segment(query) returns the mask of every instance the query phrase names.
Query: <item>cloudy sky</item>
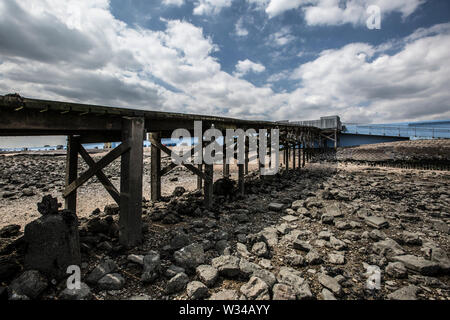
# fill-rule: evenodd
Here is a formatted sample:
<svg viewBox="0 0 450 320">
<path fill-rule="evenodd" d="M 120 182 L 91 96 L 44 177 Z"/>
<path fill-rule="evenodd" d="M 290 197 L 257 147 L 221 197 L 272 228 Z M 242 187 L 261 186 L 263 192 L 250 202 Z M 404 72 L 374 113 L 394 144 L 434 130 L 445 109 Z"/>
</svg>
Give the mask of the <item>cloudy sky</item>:
<svg viewBox="0 0 450 320">
<path fill-rule="evenodd" d="M 249 119 L 290 120 L 314 119 L 322 116 L 338 114 L 345 122 L 376 123 L 450 118 L 450 1 L 440 0 L 108 0 L 0 0 L 0 94 L 16 92 L 29 97 L 155 110 L 218 115 Z M 367 9 L 371 4 L 381 8 L 381 30 L 369 29 L 366 22 L 369 17 Z"/>
</svg>

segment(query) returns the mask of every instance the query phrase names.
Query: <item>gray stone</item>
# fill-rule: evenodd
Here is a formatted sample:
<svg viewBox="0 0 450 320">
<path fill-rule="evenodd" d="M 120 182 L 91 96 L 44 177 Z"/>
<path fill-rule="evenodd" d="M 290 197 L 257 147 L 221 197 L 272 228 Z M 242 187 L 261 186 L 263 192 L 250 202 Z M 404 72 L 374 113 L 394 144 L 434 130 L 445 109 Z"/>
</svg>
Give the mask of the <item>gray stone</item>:
<svg viewBox="0 0 450 320">
<path fill-rule="evenodd" d="M 255 270 L 252 275 L 253 276 L 257 277 L 264 281 L 268 286 L 270 288 L 274 287 L 273 286 L 276 282 L 276 276 L 271 272 L 267 270 L 263 269 L 257 269 L 259 270 Z"/>
<path fill-rule="evenodd" d="M 104 261 L 103 261 L 95 267 L 86 279 L 86 282 L 91 284 L 95 284 L 96 283 L 107 274 L 112 273 L 118 270 L 118 268 L 116 264 L 113 260 L 108 259 Z"/>
<path fill-rule="evenodd" d="M 333 236 L 331 237 L 330 238 L 330 243 L 333 248 L 338 251 L 345 250 L 347 249 L 347 244 L 343 241 L 338 239 Z"/>
<path fill-rule="evenodd" d="M 341 210 L 337 205 L 333 204 L 328 206 L 325 209 L 326 214 L 332 216 L 336 218 L 344 216 Z"/>
<path fill-rule="evenodd" d="M 171 240 L 170 245 L 173 250 L 178 250 L 190 244 L 190 240 L 189 238 L 184 232 L 178 231 L 179 232 L 175 232 Z"/>
<path fill-rule="evenodd" d="M 329 241 L 330 237 L 334 235 L 331 232 L 327 231 L 322 231 L 318 234 L 318 238 L 321 239 L 328 241 Z"/>
<path fill-rule="evenodd" d="M 249 258 L 250 256 L 250 252 L 248 250 L 246 245 L 242 243 L 237 243 L 236 246 L 236 251 L 240 257 L 245 258 Z"/>
<path fill-rule="evenodd" d="M 180 273 L 185 273 L 185 269 L 177 266 L 175 265 L 171 265 L 166 269 L 165 274 L 165 276 L 170 279 L 171 278 L 172 278 L 176 275 Z"/>
<path fill-rule="evenodd" d="M 306 260 L 308 264 L 313 265 L 317 265 L 322 263 L 323 261 L 322 257 L 320 255 L 317 251 L 313 250 L 311 250 L 306 256 Z"/>
<path fill-rule="evenodd" d="M 409 286 L 404 287 L 397 290 L 387 296 L 388 300 L 417 300 L 417 294 L 419 290 L 419 288 L 413 285 L 409 285 Z"/>
<path fill-rule="evenodd" d="M 274 285 L 273 290 L 273 300 L 296 300 L 296 295 L 295 291 L 290 285 L 278 283 Z"/>
<path fill-rule="evenodd" d="M 423 258 L 412 255 L 402 255 L 398 256 L 394 256 L 392 261 L 397 261 L 403 263 L 407 269 L 417 272 L 423 275 L 431 276 L 435 275 L 439 272 L 440 268 L 438 263 L 426 260 Z"/>
<path fill-rule="evenodd" d="M 308 283 L 305 279 L 301 277 L 301 273 L 292 268 L 286 267 L 281 267 L 277 277 L 278 282 L 288 285 L 292 287 L 296 295 L 299 300 L 311 299 L 313 297 Z"/>
<path fill-rule="evenodd" d="M 69 211 L 62 211 L 58 214 L 54 214 L 44 215 L 25 226 L 24 239 L 27 244 L 27 251 L 25 257 L 25 269 L 38 270 L 50 278 L 63 279 L 66 275 L 67 267 L 73 265 L 81 265 L 81 258 L 78 229 L 78 217 Z"/>
<path fill-rule="evenodd" d="M 199 279 L 199 280 L 203 282 L 206 286 L 211 287 L 216 283 L 218 277 L 218 273 L 217 269 L 209 265 L 201 265 L 197 267 L 196 272 Z"/>
<path fill-rule="evenodd" d="M 352 225 L 348 222 L 346 221 L 340 221 L 335 223 L 335 227 L 340 230 L 348 230 L 352 229 Z"/>
<path fill-rule="evenodd" d="M 403 263 L 399 262 L 392 262 L 387 265 L 386 270 L 385 270 L 387 274 L 395 278 L 401 279 L 407 277 L 407 270 Z"/>
<path fill-rule="evenodd" d="M 306 262 L 304 256 L 292 253 L 285 257 L 285 261 L 291 266 L 304 266 Z"/>
<path fill-rule="evenodd" d="M 435 247 L 433 248 L 432 249 L 431 256 L 431 260 L 438 263 L 442 272 L 445 274 L 449 274 L 450 272 L 450 260 L 447 254 L 444 250 L 440 248 Z"/>
<path fill-rule="evenodd" d="M 254 244 L 251 251 L 252 251 L 252 253 L 259 257 L 269 257 L 270 255 L 269 251 L 265 242 L 258 242 Z"/>
<path fill-rule="evenodd" d="M 291 215 L 285 215 L 287 216 L 283 216 L 281 219 L 285 221 L 290 223 L 298 220 L 299 218 L 295 216 Z"/>
<path fill-rule="evenodd" d="M 143 255 L 139 255 L 131 254 L 132 255 L 128 255 L 127 260 L 133 263 L 139 264 L 139 265 L 143 266 L 144 264 L 144 257 Z"/>
<path fill-rule="evenodd" d="M 323 224 L 332 225 L 334 222 L 334 216 L 326 214 L 325 214 L 321 216 L 321 221 Z"/>
<path fill-rule="evenodd" d="M 184 291 L 189 281 L 189 280 L 188 276 L 184 273 L 179 273 L 168 281 L 166 288 L 166 292 L 169 294 L 172 294 Z"/>
<path fill-rule="evenodd" d="M 323 300 L 337 300 L 335 296 L 334 296 L 332 292 L 325 288 L 324 287 L 321 293 L 321 296 Z"/>
<path fill-rule="evenodd" d="M 144 256 L 143 263 L 144 267 L 143 269 L 143 273 L 141 277 L 141 281 L 145 283 L 150 283 L 156 280 L 159 276 L 161 272 L 161 267 L 160 254 L 155 251 L 151 251 L 146 255 Z"/>
<path fill-rule="evenodd" d="M 304 201 L 302 200 L 297 200 L 292 203 L 291 208 L 293 210 L 298 210 L 299 208 L 303 208 L 304 206 Z"/>
<path fill-rule="evenodd" d="M 345 256 L 342 254 L 333 253 L 329 253 L 328 255 L 328 259 L 330 263 L 338 265 L 342 265 L 345 264 Z"/>
<path fill-rule="evenodd" d="M 61 300 L 87 300 L 91 298 L 92 294 L 90 289 L 88 285 L 81 281 L 80 285 L 80 289 L 70 289 L 66 288 L 60 293 L 59 298 Z"/>
<path fill-rule="evenodd" d="M 229 256 L 221 256 L 213 259 L 212 262 L 212 266 L 217 269 L 220 275 L 228 278 L 232 278 L 238 276 L 240 272 L 240 268 L 239 265 L 240 259 L 236 257 L 228 255 Z"/>
<path fill-rule="evenodd" d="M 238 300 L 239 298 L 239 296 L 236 290 L 232 290 L 226 289 L 212 294 L 209 300 L 222 300 L 226 301 L 233 300 Z"/>
<path fill-rule="evenodd" d="M 266 243 L 269 247 L 270 248 L 272 248 L 278 244 L 278 232 L 276 228 L 270 227 L 266 227 L 268 228 L 263 229 L 259 234 L 260 239 Z"/>
<path fill-rule="evenodd" d="M 263 269 L 258 265 L 245 259 L 240 259 L 239 264 L 240 272 L 242 276 L 246 278 L 250 278 L 256 271 L 261 270 Z"/>
<path fill-rule="evenodd" d="M 282 211 L 286 206 L 284 204 L 276 203 L 270 203 L 268 207 L 269 210 L 274 211 Z"/>
<path fill-rule="evenodd" d="M 125 284 L 125 280 L 120 274 L 116 273 L 112 273 L 106 275 L 100 279 L 97 283 L 99 289 L 102 290 L 119 290 L 123 288 Z"/>
<path fill-rule="evenodd" d="M 379 229 L 386 228 L 390 225 L 389 224 L 387 220 L 381 217 L 373 216 L 368 216 L 364 218 L 366 224 L 371 227 Z"/>
<path fill-rule="evenodd" d="M 386 239 L 386 234 L 383 232 L 377 229 L 373 229 L 368 235 L 372 240 L 377 241 L 383 240 Z"/>
<path fill-rule="evenodd" d="M 108 204 L 110 205 L 106 205 L 104 209 L 104 213 L 107 215 L 118 215 L 120 211 L 120 209 L 118 205 L 116 204 Z"/>
<path fill-rule="evenodd" d="M 333 292 L 333 294 L 338 295 L 338 296 L 342 294 L 342 288 L 340 284 L 339 284 L 337 280 L 325 274 L 322 273 L 318 275 L 318 279 L 319 283 L 325 287 Z"/>
<path fill-rule="evenodd" d="M 205 256 L 202 244 L 191 244 L 179 250 L 174 253 L 174 258 L 177 264 L 178 265 L 186 269 L 195 269 L 199 265 L 203 264 L 205 260 Z"/>
<path fill-rule="evenodd" d="M 387 238 L 387 239 L 373 244 L 372 249 L 373 251 L 379 255 L 390 257 L 392 256 L 405 254 L 403 249 L 398 243 L 393 240 L 389 238 Z"/>
<path fill-rule="evenodd" d="M 306 252 L 308 252 L 314 248 L 307 242 L 302 240 L 296 239 L 293 243 L 293 247 L 294 249 Z"/>
<path fill-rule="evenodd" d="M 197 300 L 206 298 L 209 296 L 209 292 L 207 287 L 201 282 L 197 281 L 194 281 L 187 284 L 187 294 L 190 299 Z"/>
<path fill-rule="evenodd" d="M 13 225 L 8 225 L 0 229 L 0 238 L 8 238 L 16 236 L 19 234 L 21 227 L 20 225 L 12 224 Z"/>
<path fill-rule="evenodd" d="M 269 300 L 270 298 L 269 289 L 267 285 L 264 281 L 259 278 L 254 276 L 255 277 L 251 277 L 249 281 L 240 288 L 241 293 L 243 293 L 247 299 L 252 300 Z"/>
<path fill-rule="evenodd" d="M 410 245 L 422 245 L 422 241 L 417 233 L 415 233 L 404 231 L 402 235 L 402 240 L 405 244 Z"/>
<path fill-rule="evenodd" d="M 12 281 L 9 287 L 10 292 L 10 296 L 16 294 L 21 296 L 25 296 L 32 299 L 35 299 L 47 288 L 48 284 L 46 278 L 41 275 L 39 271 L 35 270 L 30 270 L 24 272 L 17 278 Z"/>
</svg>

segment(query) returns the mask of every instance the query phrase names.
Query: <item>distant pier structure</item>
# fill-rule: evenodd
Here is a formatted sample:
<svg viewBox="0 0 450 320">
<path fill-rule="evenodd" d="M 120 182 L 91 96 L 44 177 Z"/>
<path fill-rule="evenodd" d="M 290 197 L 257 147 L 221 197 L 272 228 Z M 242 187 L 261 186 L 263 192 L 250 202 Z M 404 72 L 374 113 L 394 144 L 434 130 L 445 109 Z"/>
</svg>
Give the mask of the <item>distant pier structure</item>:
<svg viewBox="0 0 450 320">
<path fill-rule="evenodd" d="M 224 136 L 227 129 L 257 130 L 266 129 L 270 133 L 272 129 L 279 129 L 280 154 L 284 161 L 277 160 L 285 170 L 300 170 L 316 154 L 324 151 L 328 131 L 318 127 L 292 123 L 246 120 L 211 116 L 138 110 L 23 98 L 17 94 L 0 96 L 0 136 L 67 136 L 67 148 L 65 188 L 63 195 L 65 199 L 65 208 L 76 213 L 77 203 L 77 189 L 93 177 L 96 176 L 120 208 L 119 224 L 120 228 L 119 240 L 126 248 L 135 246 L 142 242 L 143 157 L 144 141 L 148 139 L 151 143 L 151 201 L 158 201 L 161 197 L 161 177 L 176 168 L 179 164 L 173 163 L 163 169 L 161 166 L 161 152 L 170 154 L 171 150 L 160 141 L 165 138 L 171 138 L 172 132 L 177 129 L 185 129 L 194 136 L 194 123 L 201 120 L 204 131 L 210 128 L 218 129 Z M 213 164 L 205 164 L 183 163 L 182 165 L 198 177 L 198 188 L 203 190 L 205 208 L 211 208 L 213 204 Z M 120 142 L 117 146 L 109 145 L 111 149 L 102 159 L 95 162 L 82 144 Z M 119 157 L 121 161 L 120 190 L 114 186 L 102 170 Z M 245 195 L 245 177 L 249 172 L 249 137 L 245 142 L 245 163 L 239 164 L 238 185 L 240 194 Z M 265 145 L 270 155 L 271 141 L 270 136 L 256 135 L 258 151 L 262 151 L 261 146 Z M 266 159 L 267 153 L 257 152 L 256 158 L 261 168 L 267 165 Z M 78 163 L 80 155 L 90 168 L 82 173 L 78 173 Z M 223 163 L 223 176 L 229 177 L 229 165 Z M 196 149 L 194 145 L 185 155 L 194 154 Z M 202 145 L 200 151 L 205 153 L 206 147 Z"/>
</svg>

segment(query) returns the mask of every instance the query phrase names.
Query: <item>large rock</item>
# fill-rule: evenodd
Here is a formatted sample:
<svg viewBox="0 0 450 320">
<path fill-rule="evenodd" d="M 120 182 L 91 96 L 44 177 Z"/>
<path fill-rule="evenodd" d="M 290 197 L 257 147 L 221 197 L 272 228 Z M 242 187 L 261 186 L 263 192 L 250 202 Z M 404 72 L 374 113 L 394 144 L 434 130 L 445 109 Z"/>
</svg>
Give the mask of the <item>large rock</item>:
<svg viewBox="0 0 450 320">
<path fill-rule="evenodd" d="M 25 228 L 24 239 L 28 246 L 25 258 L 25 268 L 30 269 L 37 270 L 52 278 L 63 279 L 66 275 L 67 267 L 73 265 L 81 265 L 81 260 L 77 216 L 69 211 L 62 211 L 57 214 L 47 214 L 28 224 Z"/>
<path fill-rule="evenodd" d="M 240 272 L 240 267 L 239 265 L 240 259 L 236 257 L 228 255 L 224 255 L 213 259 L 212 262 L 212 266 L 217 269 L 220 275 L 225 277 L 228 278 L 232 278 L 238 276 Z"/>
<path fill-rule="evenodd" d="M 409 285 L 409 286 L 404 287 L 397 290 L 387 296 L 388 300 L 417 300 L 417 294 L 419 290 L 419 288 L 413 285 Z"/>
<path fill-rule="evenodd" d="M 389 238 L 385 239 L 387 240 L 380 241 L 373 244 L 372 249 L 376 254 L 383 256 L 392 257 L 390 256 L 400 255 L 404 254 L 404 251 L 402 247 L 395 241 Z"/>
<path fill-rule="evenodd" d="M 179 250 L 174 253 L 174 258 L 177 264 L 178 265 L 188 270 L 193 270 L 198 266 L 204 263 L 205 257 L 203 246 L 200 244 L 194 243 L 183 248 Z"/>
<path fill-rule="evenodd" d="M 178 274 L 172 278 L 171 278 L 167 284 L 166 291 L 168 294 L 172 294 L 177 293 L 183 291 L 186 287 L 189 281 L 189 280 L 188 276 L 184 273 L 180 273 Z"/>
<path fill-rule="evenodd" d="M 41 275 L 39 271 L 35 270 L 30 270 L 23 273 L 11 283 L 9 288 L 10 292 L 10 296 L 15 295 L 25 296 L 32 299 L 36 298 L 47 288 L 48 284 L 46 278 Z"/>
<path fill-rule="evenodd" d="M 209 265 L 201 265 L 197 267 L 196 272 L 198 277 L 200 281 L 204 283 L 206 286 L 211 287 L 214 285 L 217 280 L 218 276 L 218 272 L 217 269 Z"/>
<path fill-rule="evenodd" d="M 401 279 L 407 277 L 407 270 L 402 262 L 392 262 L 387 265 L 386 270 L 385 270 L 387 274 L 395 278 Z"/>
<path fill-rule="evenodd" d="M 438 263 L 427 260 L 423 258 L 412 255 L 402 255 L 400 256 L 396 256 L 392 258 L 395 262 L 396 261 L 403 263 L 407 269 L 419 273 L 423 275 L 431 276 L 435 275 L 439 272 L 440 268 Z"/>
<path fill-rule="evenodd" d="M 308 282 L 302 277 L 300 272 L 288 267 L 282 267 L 279 272 L 277 278 L 278 282 L 284 284 L 291 286 L 293 288 L 296 295 L 299 300 L 311 299 L 313 296 L 310 289 Z"/>
<path fill-rule="evenodd" d="M 270 298 L 269 289 L 266 283 L 262 280 L 257 277 L 252 277 L 249 281 L 240 288 L 241 293 L 243 293 L 247 299 L 252 300 L 269 300 Z"/>
<path fill-rule="evenodd" d="M 264 257 L 266 258 L 270 256 L 270 255 L 269 251 L 265 242 L 258 242 L 254 244 L 251 251 L 252 251 L 252 253 L 259 257 Z"/>
<path fill-rule="evenodd" d="M 340 284 L 339 284 L 337 280 L 325 274 L 322 273 L 318 275 L 318 279 L 319 283 L 323 285 L 323 286 L 331 291 L 336 295 L 338 295 L 338 296 L 342 294 L 342 289 Z"/>
</svg>

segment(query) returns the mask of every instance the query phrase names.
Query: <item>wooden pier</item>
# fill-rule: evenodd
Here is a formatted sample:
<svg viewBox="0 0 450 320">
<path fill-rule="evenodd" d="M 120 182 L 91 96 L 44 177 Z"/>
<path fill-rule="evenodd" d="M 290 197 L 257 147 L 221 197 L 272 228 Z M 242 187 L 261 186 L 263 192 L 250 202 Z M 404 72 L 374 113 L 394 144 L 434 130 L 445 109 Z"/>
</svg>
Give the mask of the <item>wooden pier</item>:
<svg viewBox="0 0 450 320">
<path fill-rule="evenodd" d="M 199 115 L 138 110 L 32 99 L 27 99 L 16 94 L 0 96 L 0 136 L 67 136 L 67 156 L 65 189 L 63 193 L 66 208 L 76 213 L 77 189 L 95 175 L 120 207 L 120 243 L 127 247 L 137 246 L 142 240 L 143 156 L 143 141 L 147 139 L 151 141 L 151 201 L 158 201 L 161 196 L 161 177 L 178 166 L 175 162 L 165 168 L 161 168 L 161 152 L 171 155 L 171 150 L 161 143 L 161 138 L 171 138 L 173 131 L 180 128 L 188 130 L 194 137 L 194 122 L 201 121 L 204 129 L 213 127 L 223 132 L 227 129 L 257 130 L 264 129 L 279 129 L 279 136 L 284 167 L 288 170 L 300 170 L 311 157 L 313 153 L 322 150 L 324 136 L 319 128 L 281 122 L 257 121 Z M 182 163 L 182 165 L 198 177 L 198 187 L 203 189 L 205 207 L 210 208 L 213 204 L 213 166 L 209 164 Z M 81 144 L 120 141 L 121 144 L 96 163 Z M 120 190 L 117 190 L 102 170 L 121 156 L 121 169 Z M 239 164 L 238 177 L 239 192 L 244 195 L 244 178 L 248 173 L 249 145 L 247 140 L 245 146 L 245 164 Z M 86 172 L 78 173 L 78 154 L 90 167 Z M 270 140 L 266 137 L 258 137 L 258 150 L 262 143 L 268 143 L 267 148 L 270 152 Z M 224 163 L 223 175 L 229 177 L 229 165 Z"/>
</svg>

